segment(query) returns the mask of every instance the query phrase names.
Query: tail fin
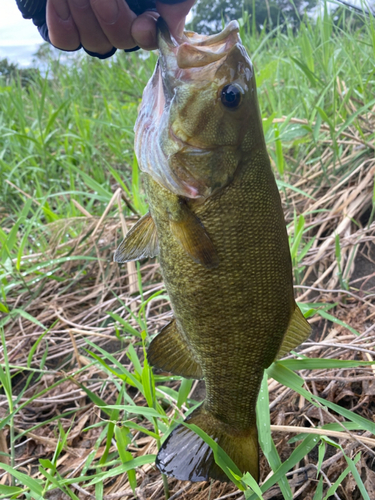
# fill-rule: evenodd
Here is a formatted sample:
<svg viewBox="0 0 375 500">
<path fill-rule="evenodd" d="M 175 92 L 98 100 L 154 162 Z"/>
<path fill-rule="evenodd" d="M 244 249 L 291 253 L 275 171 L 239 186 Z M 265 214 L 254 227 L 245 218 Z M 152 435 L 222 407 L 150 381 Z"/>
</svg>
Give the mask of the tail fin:
<svg viewBox="0 0 375 500">
<path fill-rule="evenodd" d="M 206 481 L 210 478 L 226 482 L 230 481 L 226 475 L 215 462 L 212 450 L 197 434 L 180 423 L 172 432 L 163 444 L 158 453 L 155 463 L 161 472 L 181 480 L 186 480 L 194 482 Z M 186 423 L 197 425 L 219 444 L 235 463 L 241 472 L 250 472 L 257 482 L 259 478 L 259 456 L 257 430 L 255 426 L 245 431 L 240 431 L 232 428 L 227 424 L 219 420 L 201 406 L 187 418 Z"/>
</svg>

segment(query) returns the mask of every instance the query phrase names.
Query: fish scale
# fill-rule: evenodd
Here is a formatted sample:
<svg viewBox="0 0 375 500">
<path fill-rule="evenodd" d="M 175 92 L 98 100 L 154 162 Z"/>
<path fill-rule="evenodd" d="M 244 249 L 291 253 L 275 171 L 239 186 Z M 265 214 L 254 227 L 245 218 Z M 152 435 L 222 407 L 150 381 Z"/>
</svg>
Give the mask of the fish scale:
<svg viewBox="0 0 375 500">
<path fill-rule="evenodd" d="M 292 279 L 288 242 L 280 200 L 274 178 L 268 162 L 269 178 L 268 189 L 261 189 L 265 184 L 262 175 L 258 176 L 259 189 L 254 180 L 254 172 L 257 168 L 264 172 L 266 166 L 261 163 L 255 164 L 250 159 L 242 164 L 245 175 L 240 176 L 224 191 L 212 197 L 208 203 L 197 206 L 196 214 L 212 239 L 221 264 L 215 269 L 207 270 L 187 257 L 178 241 L 170 243 L 169 220 L 159 220 L 157 212 L 154 218 L 159 236 L 160 253 L 159 257 L 165 285 L 171 298 L 172 308 L 192 347 L 198 354 L 201 361 L 207 387 L 207 408 L 219 415 L 227 414 L 230 421 L 230 412 L 238 413 L 238 406 L 242 407 L 241 398 L 246 400 L 240 419 L 236 418 L 236 425 L 246 428 L 255 418 L 255 407 L 254 403 L 265 368 L 274 360 L 294 310 Z M 163 195 L 158 184 L 147 182 L 147 192 L 152 216 L 154 205 L 160 206 L 160 199 Z M 272 209 L 265 218 L 263 204 Z M 232 211 L 242 214 L 233 221 Z M 253 373 L 254 361 L 259 368 Z M 189 208 L 194 212 L 194 204 L 190 202 Z M 223 363 L 226 368 L 224 378 L 222 374 Z M 229 213 L 224 209 L 226 205 L 231 206 Z M 221 208 L 220 212 L 215 208 L 218 203 Z M 264 226 L 269 226 L 265 235 Z M 222 357 L 223 362 L 217 362 Z"/>
<path fill-rule="evenodd" d="M 159 369 L 190 378 L 205 378 L 207 399 L 186 419 L 210 435 L 233 460 L 241 472 L 248 471 L 259 480 L 259 459 L 255 408 L 263 372 L 272 362 L 308 337 L 311 329 L 294 301 L 291 258 L 281 202 L 265 145 L 252 64 L 240 42 L 237 23 L 231 23 L 219 34 L 208 37 L 188 33 L 180 40 L 172 39 L 163 21 L 158 20 L 159 63 L 143 95 L 143 101 L 136 125 L 136 151 L 144 179 L 150 210 L 130 231 L 115 254 L 115 261 L 124 262 L 140 257 L 158 255 L 166 289 L 170 297 L 174 318 L 153 340 L 147 353 L 150 364 Z M 204 441 L 181 423 L 167 437 L 157 455 L 156 464 L 162 472 L 182 480 L 201 481 L 211 478 L 227 480 L 226 475 L 215 463 L 213 454 Z"/>
</svg>

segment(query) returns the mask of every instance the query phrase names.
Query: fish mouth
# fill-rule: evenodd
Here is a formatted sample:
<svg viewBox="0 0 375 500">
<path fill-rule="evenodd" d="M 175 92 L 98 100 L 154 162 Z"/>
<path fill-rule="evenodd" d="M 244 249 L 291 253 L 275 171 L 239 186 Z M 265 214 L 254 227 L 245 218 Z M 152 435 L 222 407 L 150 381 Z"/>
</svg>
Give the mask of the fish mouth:
<svg viewBox="0 0 375 500">
<path fill-rule="evenodd" d="M 232 21 L 219 33 L 210 36 L 198 34 L 194 32 L 185 31 L 181 37 L 174 37 L 170 32 L 168 26 L 161 16 L 157 21 L 157 39 L 159 51 L 158 71 L 159 99 L 159 114 L 170 106 L 172 99 L 176 96 L 178 88 L 187 83 L 191 83 L 198 88 L 215 80 L 215 73 L 227 58 L 231 51 L 240 44 L 239 31 L 239 25 L 237 21 Z M 174 131 L 170 125 L 169 130 L 169 137 L 177 146 L 179 154 L 195 156 L 206 156 L 212 153 L 217 147 L 201 144 L 195 138 L 187 137 L 183 130 Z"/>
<path fill-rule="evenodd" d="M 165 21 L 160 16 L 157 21 L 157 37 L 162 75 L 164 89 L 167 101 L 173 96 L 173 90 L 182 82 L 193 81 L 198 82 L 207 81 L 211 81 L 217 69 L 236 45 L 240 44 L 239 31 L 239 26 L 237 21 L 231 21 L 220 33 L 209 36 L 197 34 L 193 32 L 185 31 L 181 37 L 173 37 Z"/>
<path fill-rule="evenodd" d="M 158 45 L 161 57 L 165 59 L 168 67 L 171 61 L 168 61 L 172 55 L 175 63 L 174 68 L 184 69 L 193 68 L 201 68 L 220 60 L 226 57 L 235 44 L 240 43 L 239 34 L 239 26 L 237 21 L 232 21 L 219 33 L 210 36 L 202 35 L 193 32 L 185 31 L 181 37 L 174 37 L 172 36 L 166 23 L 160 16 L 157 21 L 157 33 Z"/>
</svg>

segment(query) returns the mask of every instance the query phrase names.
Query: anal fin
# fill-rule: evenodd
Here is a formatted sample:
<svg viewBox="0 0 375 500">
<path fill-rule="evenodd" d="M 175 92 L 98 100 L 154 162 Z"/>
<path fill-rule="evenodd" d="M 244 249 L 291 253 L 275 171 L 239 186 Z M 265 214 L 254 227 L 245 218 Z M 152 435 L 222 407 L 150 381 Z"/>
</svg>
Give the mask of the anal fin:
<svg viewBox="0 0 375 500">
<path fill-rule="evenodd" d="M 309 338 L 311 331 L 311 327 L 303 315 L 301 311 L 297 305 L 296 306 L 294 312 L 291 319 L 286 333 L 278 353 L 276 359 L 279 359 L 298 346 L 303 342 Z"/>
<path fill-rule="evenodd" d="M 218 255 L 211 239 L 203 225 L 197 216 L 186 206 L 181 206 L 181 212 L 183 216 L 177 220 L 170 219 L 170 227 L 173 235 L 192 259 L 196 262 L 209 269 L 217 267 L 219 263 Z"/>
<path fill-rule="evenodd" d="M 164 442 L 159 451 L 155 462 L 161 472 L 178 479 L 195 482 L 206 481 L 210 478 L 228 482 L 227 476 L 215 462 L 212 450 L 194 431 L 180 423 L 171 433 Z M 257 482 L 259 479 L 259 460 L 258 439 L 256 425 L 244 430 L 233 429 L 227 424 L 221 421 L 201 406 L 186 419 L 186 423 L 196 425 L 209 435 L 229 456 L 237 466 L 241 472 L 250 472 Z"/>
<path fill-rule="evenodd" d="M 141 218 L 130 230 L 115 252 L 114 257 L 114 262 L 122 263 L 156 256 L 159 250 L 158 245 L 158 241 L 155 224 L 150 213 L 149 212 Z"/>
<path fill-rule="evenodd" d="M 158 335 L 154 338 L 149 347 L 147 353 L 148 361 L 150 365 L 162 370 L 187 378 L 201 379 L 203 375 L 200 365 L 194 358 L 193 352 L 180 332 L 174 318 L 170 323 L 165 326 Z"/>
</svg>

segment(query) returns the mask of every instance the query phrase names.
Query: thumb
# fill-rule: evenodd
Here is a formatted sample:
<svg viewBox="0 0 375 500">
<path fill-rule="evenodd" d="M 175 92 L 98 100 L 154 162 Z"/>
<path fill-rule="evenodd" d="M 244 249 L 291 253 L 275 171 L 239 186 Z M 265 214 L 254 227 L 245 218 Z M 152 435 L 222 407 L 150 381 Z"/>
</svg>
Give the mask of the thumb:
<svg viewBox="0 0 375 500">
<path fill-rule="evenodd" d="M 185 19 L 187 15 L 190 11 L 196 0 L 186 0 L 180 3 L 172 4 L 163 3 L 160 1 L 156 1 L 156 7 L 157 11 L 166 22 L 169 28 L 172 35 L 176 38 L 181 37 L 184 29 L 185 23 Z"/>
</svg>

